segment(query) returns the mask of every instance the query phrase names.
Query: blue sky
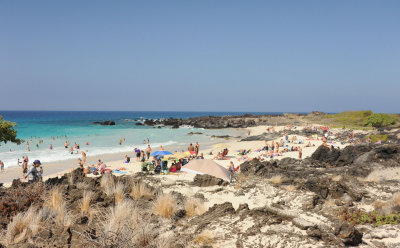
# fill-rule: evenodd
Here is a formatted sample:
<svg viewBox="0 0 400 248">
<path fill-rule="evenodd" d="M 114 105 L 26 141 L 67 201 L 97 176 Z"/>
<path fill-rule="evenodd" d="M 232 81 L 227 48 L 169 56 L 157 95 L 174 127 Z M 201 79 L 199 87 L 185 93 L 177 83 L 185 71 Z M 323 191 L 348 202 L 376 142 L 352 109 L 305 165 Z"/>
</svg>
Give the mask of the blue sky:
<svg viewBox="0 0 400 248">
<path fill-rule="evenodd" d="M 197 111 L 271 111 L 305 112 L 316 110 L 331 112 L 350 110 L 371 109 L 377 112 L 399 112 L 400 72 L 400 1 L 207 1 L 10 1 L 0 0 L 0 109 L 7 110 L 174 110 Z"/>
</svg>

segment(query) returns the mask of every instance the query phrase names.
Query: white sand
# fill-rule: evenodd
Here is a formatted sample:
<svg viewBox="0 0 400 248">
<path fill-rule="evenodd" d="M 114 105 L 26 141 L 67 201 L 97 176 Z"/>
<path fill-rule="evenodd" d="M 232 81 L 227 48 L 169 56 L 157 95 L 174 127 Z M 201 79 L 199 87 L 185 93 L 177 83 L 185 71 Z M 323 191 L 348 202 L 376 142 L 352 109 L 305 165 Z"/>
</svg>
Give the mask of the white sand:
<svg viewBox="0 0 400 248">
<path fill-rule="evenodd" d="M 241 142 L 238 140 L 213 139 L 214 145 L 218 144 L 218 148 L 213 147 L 204 149 L 200 148 L 200 153 L 203 153 L 206 159 L 213 159 L 218 152 L 223 150 L 224 146 L 229 149 L 228 160 L 214 160 L 219 164 L 227 168 L 230 162 L 232 161 L 236 167 L 244 162 L 265 154 L 265 151 L 258 152 L 255 150 L 262 149 L 265 145 L 265 141 L 245 141 Z M 131 163 L 127 164 L 122 161 L 124 154 L 118 154 L 106 155 L 95 157 L 88 157 L 88 164 L 97 164 L 97 159 L 101 158 L 106 163 L 107 167 L 114 170 L 124 167 L 126 173 L 115 173 L 116 176 L 125 175 L 131 175 L 141 171 L 141 163 L 136 161 L 136 157 L 133 153 L 129 154 L 131 158 Z M 77 167 L 77 160 L 69 160 L 60 162 L 43 165 L 45 173 L 44 176 L 44 181 L 48 178 L 60 176 L 68 172 Z M 297 136 L 297 141 L 303 140 L 305 144 L 297 144 L 289 143 L 289 146 L 298 146 L 302 147 L 303 153 L 302 159 L 310 156 L 322 142 L 321 140 L 310 140 L 311 144 L 316 146 L 305 147 L 308 142 L 307 137 Z M 5 186 L 9 186 L 13 178 L 20 178 L 22 174 L 21 168 L 10 168 L 4 173 L 0 173 L 0 181 L 6 182 Z M 267 126 L 259 126 L 242 129 L 236 129 L 245 136 L 249 130 L 252 136 L 261 134 L 266 132 Z M 184 171 L 177 173 L 171 174 L 164 176 L 175 180 L 192 180 L 194 176 L 185 175 Z M 273 159 L 281 159 L 287 157 L 298 158 L 298 152 L 286 152 L 279 156 L 278 156 Z M 251 152 L 244 157 L 237 155 L 239 149 L 251 149 Z M 278 126 L 274 128 L 276 132 L 286 129 L 287 126 Z M 279 137 L 273 141 L 276 142 L 281 140 L 286 138 L 284 137 Z M 343 147 L 346 145 L 334 144 L 337 146 Z M 296 129 L 299 130 L 305 128 L 300 126 Z M 330 130 L 334 133 L 340 131 L 339 130 Z M 182 147 L 177 150 L 185 149 L 185 147 Z M 293 136 L 289 136 L 290 141 Z M 208 155 L 211 151 L 213 155 Z M 177 147 L 173 147 L 176 151 Z M 165 148 L 168 150 L 169 146 Z M 218 143 L 224 143 L 222 145 Z M 268 142 L 270 145 L 271 141 Z"/>
</svg>

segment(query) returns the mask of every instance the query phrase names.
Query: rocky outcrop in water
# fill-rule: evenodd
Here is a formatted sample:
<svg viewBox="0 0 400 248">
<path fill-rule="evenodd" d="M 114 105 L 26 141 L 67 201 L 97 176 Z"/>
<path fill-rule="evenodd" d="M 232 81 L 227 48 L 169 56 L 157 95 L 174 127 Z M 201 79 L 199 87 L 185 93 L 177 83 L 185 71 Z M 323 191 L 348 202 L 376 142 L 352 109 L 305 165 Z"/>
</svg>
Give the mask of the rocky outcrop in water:
<svg viewBox="0 0 400 248">
<path fill-rule="evenodd" d="M 108 120 L 106 121 L 97 121 L 90 124 L 97 124 L 105 126 L 108 126 L 115 125 L 115 121 Z"/>
<path fill-rule="evenodd" d="M 261 125 L 284 125 L 292 123 L 297 120 L 301 115 L 296 114 L 274 115 L 255 115 L 247 114 L 240 116 L 208 116 L 194 117 L 187 119 L 180 119 L 172 118 L 157 120 L 145 120 L 144 125 L 151 126 L 158 125 L 162 125 L 176 128 L 183 125 L 187 125 L 192 126 L 198 128 L 217 129 L 226 128 L 243 128 L 256 126 Z"/>
</svg>

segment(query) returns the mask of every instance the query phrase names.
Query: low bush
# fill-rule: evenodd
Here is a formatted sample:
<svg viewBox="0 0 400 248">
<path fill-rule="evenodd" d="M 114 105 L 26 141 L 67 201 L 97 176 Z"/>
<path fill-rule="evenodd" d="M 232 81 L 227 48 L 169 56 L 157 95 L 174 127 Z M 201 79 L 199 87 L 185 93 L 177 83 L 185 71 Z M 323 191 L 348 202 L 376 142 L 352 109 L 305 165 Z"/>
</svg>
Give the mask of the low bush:
<svg viewBox="0 0 400 248">
<path fill-rule="evenodd" d="M 388 136 L 389 135 L 371 135 L 367 137 L 371 138 L 371 140 L 374 144 L 375 143 L 379 140 L 383 141 L 382 142 L 387 140 Z"/>
<path fill-rule="evenodd" d="M 377 226 L 385 225 L 387 224 L 396 225 L 400 224 L 400 215 L 399 213 L 387 214 L 379 214 L 379 212 L 375 211 L 371 212 L 367 212 L 359 210 L 350 210 L 346 208 L 342 208 L 340 214 L 340 218 L 345 221 L 346 221 L 354 225 L 358 225 L 371 224 Z"/>
<path fill-rule="evenodd" d="M 363 123 L 364 126 L 371 126 L 376 128 L 383 127 L 395 124 L 396 121 L 395 120 L 391 115 L 387 114 L 377 113 L 379 114 L 374 114 L 366 118 Z"/>
</svg>

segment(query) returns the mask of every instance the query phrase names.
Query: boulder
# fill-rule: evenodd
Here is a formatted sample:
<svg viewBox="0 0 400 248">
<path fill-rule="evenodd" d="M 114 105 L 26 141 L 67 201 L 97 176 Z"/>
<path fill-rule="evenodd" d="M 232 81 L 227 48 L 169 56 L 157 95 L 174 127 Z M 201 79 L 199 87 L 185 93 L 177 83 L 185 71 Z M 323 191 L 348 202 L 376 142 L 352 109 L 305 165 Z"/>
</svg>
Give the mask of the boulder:
<svg viewBox="0 0 400 248">
<path fill-rule="evenodd" d="M 224 186 L 228 185 L 229 183 L 222 179 L 209 175 L 204 174 L 204 175 L 197 174 L 194 179 L 193 184 L 194 185 L 200 187 L 204 187 L 213 186 L 217 185 Z"/>
<path fill-rule="evenodd" d="M 115 125 L 115 121 L 108 120 L 106 121 L 97 121 L 90 124 L 96 124 L 108 126 L 113 125 Z"/>
</svg>

